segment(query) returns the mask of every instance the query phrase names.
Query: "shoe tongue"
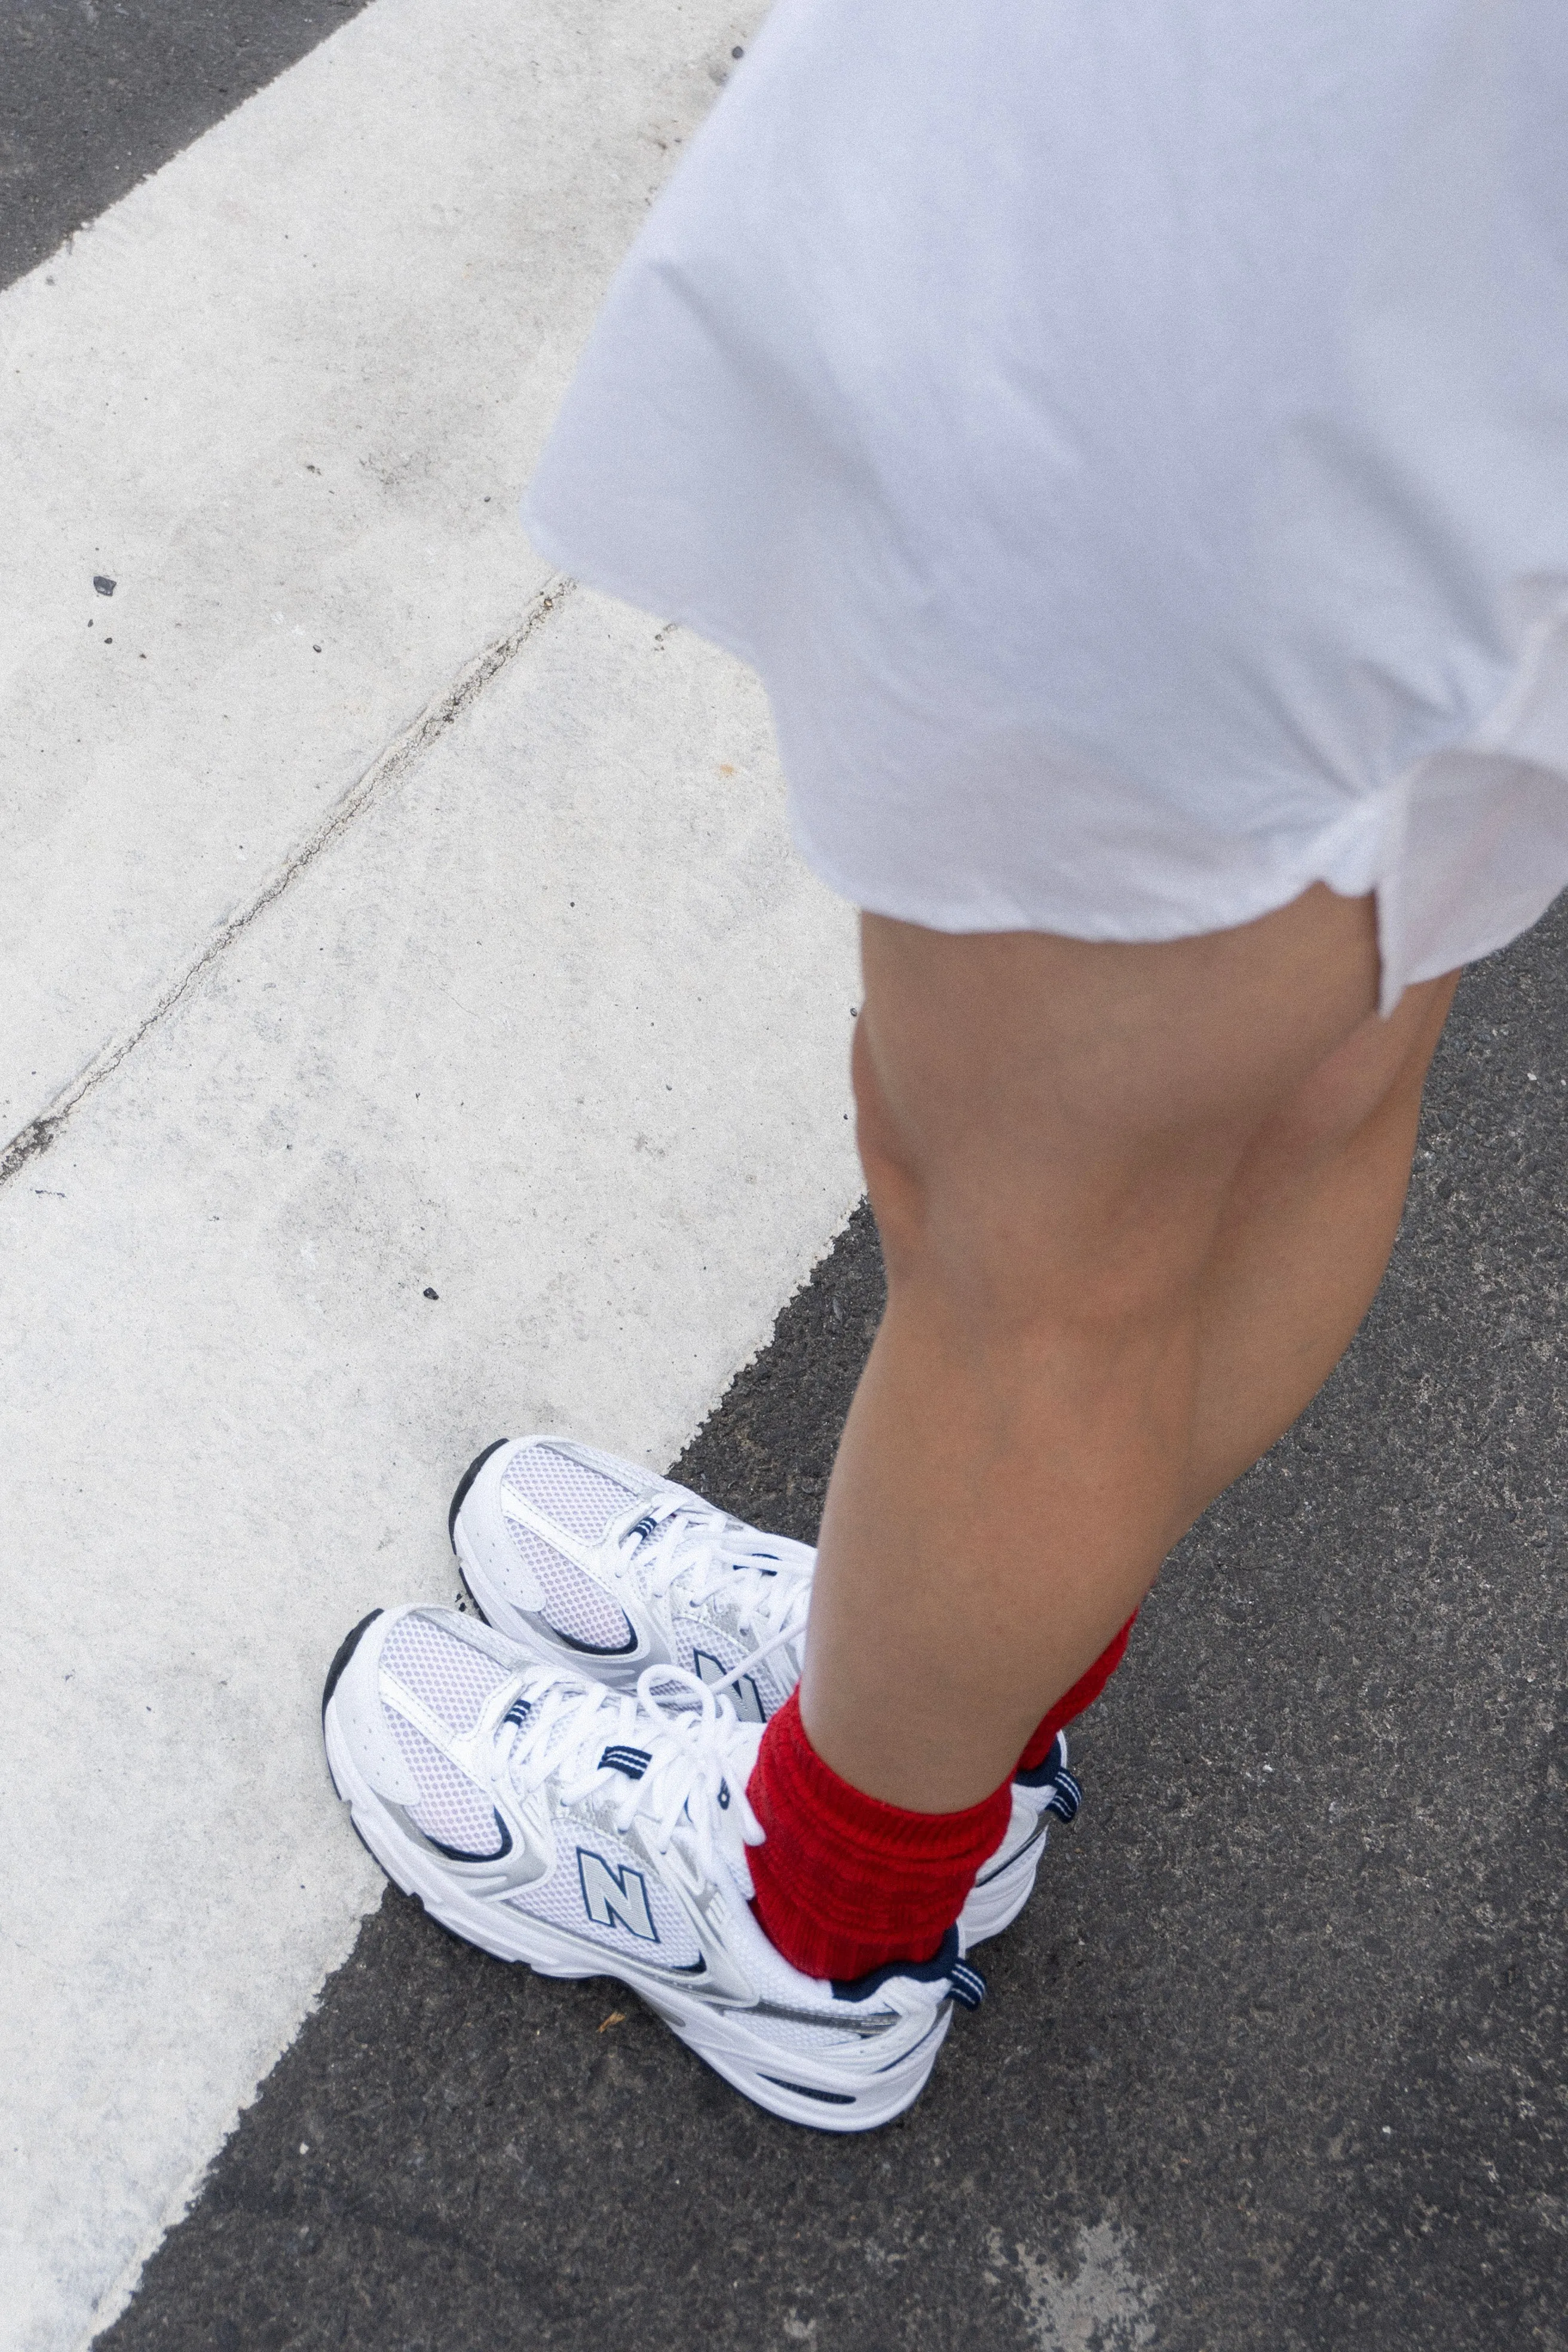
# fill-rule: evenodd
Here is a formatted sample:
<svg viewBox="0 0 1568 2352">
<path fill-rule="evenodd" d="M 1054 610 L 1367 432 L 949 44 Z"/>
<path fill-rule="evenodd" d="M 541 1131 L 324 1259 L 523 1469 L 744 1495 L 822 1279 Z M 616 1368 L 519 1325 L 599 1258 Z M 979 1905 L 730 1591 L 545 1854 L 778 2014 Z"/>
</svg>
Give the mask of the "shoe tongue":
<svg viewBox="0 0 1568 2352">
<path fill-rule="evenodd" d="M 730 1560 L 716 1563 L 710 1549 L 696 1550 L 671 1579 L 669 1590 L 695 1607 L 700 1605 L 711 1618 L 740 1639 L 741 1611 L 754 1612 L 769 1589 L 744 1564 Z M 702 1588 L 694 1601 L 690 1590 L 695 1582 Z"/>
<path fill-rule="evenodd" d="M 669 1596 L 695 1608 L 700 1603 L 692 1595 L 693 1583 L 705 1587 L 713 1576 L 713 1562 L 710 1544 L 689 1539 L 707 1535 L 709 1531 L 688 1521 L 682 1532 L 677 1536 L 674 1570 L 665 1589 Z M 665 1533 L 678 1514 L 668 1510 L 658 1519 L 648 1514 L 634 1522 L 627 1534 L 636 1538 L 633 1557 Z M 709 1601 L 722 1597 L 722 1586 L 712 1592 L 701 1592 L 700 1599 Z"/>
<path fill-rule="evenodd" d="M 705 1806 L 710 1804 L 716 1853 L 745 1902 L 752 1901 L 753 1891 L 743 1830 L 745 1815 L 742 1801 L 752 1772 L 763 1731 L 763 1726 L 732 1726 L 726 1749 L 723 1777 L 716 1797 L 701 1799 Z"/>
</svg>

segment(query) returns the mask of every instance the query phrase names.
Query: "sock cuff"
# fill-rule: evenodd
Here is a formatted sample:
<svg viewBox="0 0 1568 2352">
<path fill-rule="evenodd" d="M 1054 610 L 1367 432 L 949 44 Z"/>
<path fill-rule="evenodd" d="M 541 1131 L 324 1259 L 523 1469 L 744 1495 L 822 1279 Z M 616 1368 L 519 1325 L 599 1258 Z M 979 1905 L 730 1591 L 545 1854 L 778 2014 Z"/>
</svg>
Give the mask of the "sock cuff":
<svg viewBox="0 0 1568 2352">
<path fill-rule="evenodd" d="M 788 1793 L 788 1802 L 808 1806 L 821 1832 L 871 1857 L 910 1855 L 930 1864 L 972 1863 L 976 1870 L 1005 1835 L 1011 1811 L 1010 1781 L 974 1805 L 954 1812 L 931 1813 L 910 1811 L 868 1795 L 844 1780 L 815 1750 L 801 1717 L 796 1690 L 767 1725 L 748 1792 L 755 1810 L 759 1792 L 765 1805 Z"/>
<path fill-rule="evenodd" d="M 847 1979 L 895 1961 L 922 1962 L 932 1958 L 963 1907 L 977 1870 L 1005 1838 L 1013 1811 L 1010 1781 L 977 1805 L 950 1814 L 923 1814 L 892 1805 L 853 1788 L 816 1754 L 793 1696 L 767 1725 L 746 1792 L 766 1838 L 750 1855 L 756 1914 L 776 1949 L 794 1966 L 812 1977 Z"/>
<path fill-rule="evenodd" d="M 1018 1772 L 1036 1771 L 1047 1760 L 1058 1734 L 1100 1696 L 1122 1660 L 1138 1613 L 1135 1610 L 1101 1654 L 1045 1716 L 1023 1752 L 1016 1768 Z"/>
</svg>

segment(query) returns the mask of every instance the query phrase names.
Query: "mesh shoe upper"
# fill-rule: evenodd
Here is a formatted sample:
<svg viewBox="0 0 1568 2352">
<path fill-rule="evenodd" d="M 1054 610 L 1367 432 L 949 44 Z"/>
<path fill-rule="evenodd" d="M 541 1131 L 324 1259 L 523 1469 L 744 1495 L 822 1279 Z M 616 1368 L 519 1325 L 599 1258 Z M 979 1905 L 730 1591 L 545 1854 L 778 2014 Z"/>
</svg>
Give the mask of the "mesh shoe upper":
<svg viewBox="0 0 1568 2352">
<path fill-rule="evenodd" d="M 611 1525 L 637 1499 L 637 1490 L 597 1465 L 591 1465 L 543 1443 L 516 1449 L 501 1479 L 502 1506 L 509 1496 L 579 1542 L 598 1547 Z M 544 1593 L 542 1613 L 553 1629 L 571 1643 L 589 1651 L 624 1652 L 636 1646 L 637 1634 L 625 1612 L 598 1580 L 520 1514 L 508 1513 L 510 1538 Z"/>
<path fill-rule="evenodd" d="M 472 1734 L 488 1699 L 512 1676 L 504 1664 L 453 1634 L 442 1619 L 414 1610 L 399 1619 L 386 1638 L 382 1655 L 383 1671 L 395 1687 L 411 1694 L 441 1728 L 457 1738 Z M 419 1801 L 408 1811 L 415 1826 L 449 1853 L 489 1858 L 500 1849 L 493 1807 L 468 1774 L 395 1704 L 383 1706 L 387 1727 L 420 1789 Z"/>
<path fill-rule="evenodd" d="M 726 1692 L 742 1720 L 763 1722 L 787 1696 L 796 1680 L 814 1555 L 808 1548 L 756 1530 L 640 1466 L 565 1440 L 543 1437 L 511 1441 L 481 1458 L 460 1490 L 453 1518 L 453 1538 L 469 1588 L 487 1619 L 512 1637 L 559 1656 L 555 1644 L 593 1658 L 595 1672 L 628 1688 L 646 1664 L 667 1662 Z"/>
</svg>

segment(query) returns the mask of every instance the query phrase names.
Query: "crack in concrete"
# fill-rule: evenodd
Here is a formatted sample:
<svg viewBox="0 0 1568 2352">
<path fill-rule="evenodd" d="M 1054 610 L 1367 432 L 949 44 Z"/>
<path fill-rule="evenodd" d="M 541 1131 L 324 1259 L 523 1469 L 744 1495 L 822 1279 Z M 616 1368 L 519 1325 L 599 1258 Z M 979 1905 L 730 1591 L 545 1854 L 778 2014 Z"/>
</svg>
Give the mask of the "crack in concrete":
<svg viewBox="0 0 1568 2352">
<path fill-rule="evenodd" d="M 74 1111 L 180 1003 L 203 973 L 348 829 L 352 823 L 415 765 L 425 751 L 460 716 L 574 591 L 576 583 L 558 573 L 531 600 L 520 622 L 489 644 L 428 702 L 413 723 L 380 752 L 337 800 L 313 832 L 294 850 L 245 906 L 219 926 L 180 975 L 173 981 L 132 1029 L 105 1045 L 0 1151 L 0 1187 L 50 1147 Z"/>
</svg>

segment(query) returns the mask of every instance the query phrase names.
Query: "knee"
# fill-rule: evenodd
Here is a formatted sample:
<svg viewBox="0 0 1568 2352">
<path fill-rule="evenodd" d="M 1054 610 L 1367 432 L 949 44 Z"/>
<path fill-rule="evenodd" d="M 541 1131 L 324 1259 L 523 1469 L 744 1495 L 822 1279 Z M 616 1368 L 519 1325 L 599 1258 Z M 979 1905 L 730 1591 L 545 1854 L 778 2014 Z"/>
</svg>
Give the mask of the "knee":
<svg viewBox="0 0 1568 2352">
<path fill-rule="evenodd" d="M 1113 1348 L 1137 1328 L 1169 1320 L 1191 1296 L 1206 1249 L 1217 1187 L 1205 1156 L 1162 1149 L 1110 1153 L 1059 1136 L 1020 1139 L 1003 1120 L 987 1121 L 973 1106 L 964 1119 L 924 1122 L 900 1118 L 879 1080 L 872 1055 L 858 1049 L 854 1071 L 860 1158 L 882 1244 L 890 1300 L 913 1302 L 969 1340 L 1047 1342 L 1056 1337 Z"/>
<path fill-rule="evenodd" d="M 1371 1017 L 1323 1061 L 1267 1122 L 1258 1139 L 1258 1154 L 1268 1161 L 1287 1161 L 1299 1174 L 1311 1173 L 1346 1153 L 1387 1138 L 1392 1149 L 1405 1149 L 1418 1115 L 1425 1077 L 1457 984 L 1458 973 L 1410 989 L 1392 1017 Z"/>
</svg>

